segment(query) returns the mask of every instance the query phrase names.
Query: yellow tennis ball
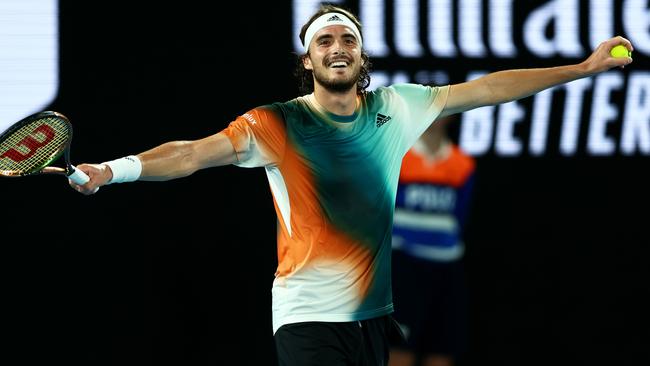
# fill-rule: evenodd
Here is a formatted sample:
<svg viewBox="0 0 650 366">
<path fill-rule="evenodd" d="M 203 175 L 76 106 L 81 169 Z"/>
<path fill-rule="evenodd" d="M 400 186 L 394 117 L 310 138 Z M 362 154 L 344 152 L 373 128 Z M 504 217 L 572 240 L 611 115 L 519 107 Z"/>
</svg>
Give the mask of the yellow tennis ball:
<svg viewBox="0 0 650 366">
<path fill-rule="evenodd" d="M 627 49 L 624 45 L 617 45 L 610 50 L 610 54 L 611 56 L 616 58 L 625 57 L 631 57 L 632 52 Z"/>
</svg>

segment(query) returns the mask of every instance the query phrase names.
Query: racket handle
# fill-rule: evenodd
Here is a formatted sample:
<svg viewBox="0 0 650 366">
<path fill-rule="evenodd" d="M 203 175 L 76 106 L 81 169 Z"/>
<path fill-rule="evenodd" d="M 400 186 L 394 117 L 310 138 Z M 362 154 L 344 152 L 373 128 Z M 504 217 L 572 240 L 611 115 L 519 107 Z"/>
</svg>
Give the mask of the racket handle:
<svg viewBox="0 0 650 366">
<path fill-rule="evenodd" d="M 72 173 L 67 176 L 72 181 L 77 184 L 82 185 L 86 183 L 90 180 L 89 176 L 82 171 L 73 166 L 72 167 Z"/>
</svg>

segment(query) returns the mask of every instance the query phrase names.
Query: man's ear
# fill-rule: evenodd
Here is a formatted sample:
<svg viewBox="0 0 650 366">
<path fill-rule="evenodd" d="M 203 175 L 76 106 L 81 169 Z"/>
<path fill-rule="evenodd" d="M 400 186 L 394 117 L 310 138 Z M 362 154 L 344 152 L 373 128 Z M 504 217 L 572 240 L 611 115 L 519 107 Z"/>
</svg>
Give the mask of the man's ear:
<svg viewBox="0 0 650 366">
<path fill-rule="evenodd" d="M 302 59 L 303 65 L 306 70 L 313 70 L 313 66 L 310 58 L 308 54 L 304 55 L 303 54 Z"/>
</svg>

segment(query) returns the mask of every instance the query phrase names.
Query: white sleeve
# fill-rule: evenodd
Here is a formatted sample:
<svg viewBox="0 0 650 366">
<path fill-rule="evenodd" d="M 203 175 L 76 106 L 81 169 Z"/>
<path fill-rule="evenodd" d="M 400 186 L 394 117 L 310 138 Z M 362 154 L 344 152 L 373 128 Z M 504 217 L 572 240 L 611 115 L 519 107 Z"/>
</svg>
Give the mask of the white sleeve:
<svg viewBox="0 0 650 366">
<path fill-rule="evenodd" d="M 390 87 L 398 96 L 399 109 L 403 116 L 401 122 L 404 126 L 404 132 L 405 142 L 409 147 L 412 146 L 422 133 L 436 120 L 443 110 L 446 104 L 449 90 L 449 86 L 425 86 L 417 84 L 396 84 Z"/>
</svg>

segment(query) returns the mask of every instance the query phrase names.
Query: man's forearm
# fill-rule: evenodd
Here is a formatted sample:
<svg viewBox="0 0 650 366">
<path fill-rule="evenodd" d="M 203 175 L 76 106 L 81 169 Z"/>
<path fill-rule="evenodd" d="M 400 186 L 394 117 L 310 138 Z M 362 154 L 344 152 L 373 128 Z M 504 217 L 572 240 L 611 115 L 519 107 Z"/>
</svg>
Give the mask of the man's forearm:
<svg viewBox="0 0 650 366">
<path fill-rule="evenodd" d="M 575 65 L 570 65 L 546 68 L 521 69 L 500 71 L 489 74 L 478 80 L 484 84 L 486 90 L 490 90 L 484 103 L 486 105 L 490 105 L 503 103 L 527 97 L 548 88 L 582 78 L 590 75 L 580 63 Z"/>
<path fill-rule="evenodd" d="M 527 97 L 551 87 L 589 76 L 594 74 L 585 63 L 546 68 L 514 69 L 494 72 L 464 83 L 456 84 L 451 86 L 447 103 L 441 116 L 464 112 L 474 108 L 505 103 Z"/>
<path fill-rule="evenodd" d="M 162 181 L 187 176 L 191 174 L 198 169 L 192 160 L 192 143 L 189 141 L 175 141 L 165 143 L 152 149 L 137 155 L 142 163 L 142 171 L 139 180 L 154 181 Z"/>
</svg>

